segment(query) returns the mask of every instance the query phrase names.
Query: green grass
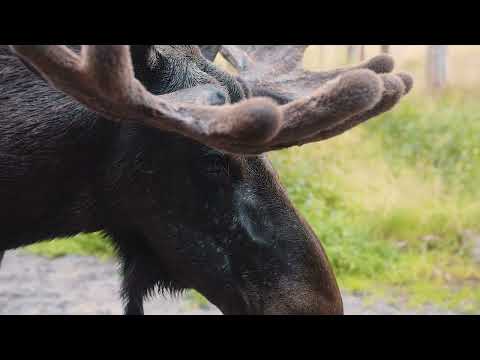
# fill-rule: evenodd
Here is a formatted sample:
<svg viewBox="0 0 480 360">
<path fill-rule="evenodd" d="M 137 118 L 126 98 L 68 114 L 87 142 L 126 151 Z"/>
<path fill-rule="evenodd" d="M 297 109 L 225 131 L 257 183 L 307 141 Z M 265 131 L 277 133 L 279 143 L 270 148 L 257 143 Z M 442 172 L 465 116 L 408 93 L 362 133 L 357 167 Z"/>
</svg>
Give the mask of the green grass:
<svg viewBox="0 0 480 360">
<path fill-rule="evenodd" d="M 51 258 L 61 257 L 69 254 L 84 255 L 94 255 L 104 260 L 112 258 L 115 254 L 114 249 L 101 233 L 94 233 L 90 234 L 82 234 L 69 238 L 52 240 L 33 245 L 27 247 L 28 251 L 33 253 Z"/>
<path fill-rule="evenodd" d="M 394 301 L 405 299 L 410 306 L 417 306 L 431 303 L 448 308 L 471 312 L 480 310 L 480 266 L 474 263 L 462 235 L 467 230 L 480 233 L 480 191 L 476 190 L 480 183 L 480 108 L 474 96 L 449 93 L 440 98 L 409 97 L 393 111 L 332 140 L 274 153 L 270 156 L 292 200 L 314 228 L 325 248 L 343 288 L 376 296 L 389 297 Z M 113 250 L 98 235 L 81 235 L 69 240 L 62 240 L 33 246 L 28 250 L 51 256 L 58 256 L 69 253 L 112 256 Z"/>
</svg>

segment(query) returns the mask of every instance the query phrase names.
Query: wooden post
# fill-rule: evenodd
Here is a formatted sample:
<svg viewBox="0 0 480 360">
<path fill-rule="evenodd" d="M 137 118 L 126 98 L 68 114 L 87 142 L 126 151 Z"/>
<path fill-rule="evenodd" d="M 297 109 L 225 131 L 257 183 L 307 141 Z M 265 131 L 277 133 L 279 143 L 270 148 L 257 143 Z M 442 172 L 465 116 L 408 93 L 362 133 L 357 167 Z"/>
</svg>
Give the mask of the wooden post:
<svg viewBox="0 0 480 360">
<path fill-rule="evenodd" d="M 363 49 L 363 45 L 347 45 L 347 62 L 349 63 L 358 62 L 362 57 Z"/>
<path fill-rule="evenodd" d="M 427 65 L 426 71 L 427 79 L 427 83 L 429 90 L 433 91 L 437 91 L 442 89 L 446 87 L 447 81 L 447 45 L 429 45 L 427 48 Z"/>
<path fill-rule="evenodd" d="M 364 61 L 365 59 L 365 45 L 360 45 L 360 61 Z"/>
<path fill-rule="evenodd" d="M 355 46 L 353 45 L 347 45 L 347 62 L 349 63 L 353 62 L 353 60 L 355 56 Z"/>
</svg>

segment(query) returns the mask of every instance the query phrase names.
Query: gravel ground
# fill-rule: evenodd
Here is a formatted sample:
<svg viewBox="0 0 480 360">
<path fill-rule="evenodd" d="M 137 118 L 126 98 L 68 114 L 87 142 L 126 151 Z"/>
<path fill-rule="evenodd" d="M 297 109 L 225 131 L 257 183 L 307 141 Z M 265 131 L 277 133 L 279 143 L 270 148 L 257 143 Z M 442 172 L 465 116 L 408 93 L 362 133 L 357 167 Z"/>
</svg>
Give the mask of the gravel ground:
<svg viewBox="0 0 480 360">
<path fill-rule="evenodd" d="M 123 313 L 118 293 L 120 280 L 115 263 L 111 262 L 102 262 L 93 257 L 69 256 L 52 260 L 18 251 L 11 251 L 6 254 L 0 270 L 0 315 L 15 314 L 50 314 L 61 315 L 65 314 L 86 315 L 98 314 L 103 315 L 114 315 Z M 212 306 L 202 308 L 197 306 L 186 297 L 178 299 L 167 299 L 159 296 L 145 304 L 145 313 L 154 315 L 220 315 L 219 310 Z M 360 315 L 444 314 L 454 314 L 450 312 L 443 312 L 433 308 L 425 308 L 419 311 L 415 311 L 399 308 L 382 302 L 366 305 L 362 297 L 344 294 L 345 314 Z"/>
</svg>

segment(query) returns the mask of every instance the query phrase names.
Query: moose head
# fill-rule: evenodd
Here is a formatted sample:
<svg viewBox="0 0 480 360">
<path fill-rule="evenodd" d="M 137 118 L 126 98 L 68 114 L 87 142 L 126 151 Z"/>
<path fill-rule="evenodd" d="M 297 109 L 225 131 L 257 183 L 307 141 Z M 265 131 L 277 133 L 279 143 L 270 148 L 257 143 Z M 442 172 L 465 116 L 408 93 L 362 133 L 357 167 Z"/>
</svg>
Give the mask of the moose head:
<svg viewBox="0 0 480 360">
<path fill-rule="evenodd" d="M 52 93 L 59 90 L 67 96 L 55 98 L 42 116 L 48 119 L 48 112 L 58 111 L 62 102 L 76 102 L 64 117 L 65 122 L 77 121 L 92 136 L 101 131 L 104 142 L 93 150 L 85 148 L 86 153 L 103 152 L 98 159 L 90 158 L 82 162 L 83 166 L 95 166 L 96 172 L 65 165 L 72 157 L 67 153 L 60 155 L 56 172 L 80 177 L 82 194 L 90 206 L 84 206 L 77 201 L 63 207 L 87 220 L 89 224 L 61 225 L 61 234 L 101 230 L 109 234 L 118 249 L 123 266 L 123 292 L 127 314 L 143 314 L 143 299 L 156 289 L 169 290 L 196 289 L 225 314 L 343 314 L 342 300 L 332 269 L 322 246 L 311 228 L 293 206 L 265 154 L 271 151 L 320 141 L 334 137 L 392 108 L 412 87 L 412 77 L 402 73 L 393 76 L 393 60 L 384 54 L 356 67 L 325 72 L 312 72 L 302 69 L 302 59 L 307 46 L 209 45 L 111 45 L 83 46 L 79 52 L 64 46 L 36 45 L 16 45 L 10 47 L 38 77 L 35 81 L 48 82 Z M 239 71 L 234 76 L 212 62 L 219 51 Z M 55 233 L 55 225 L 50 225 L 49 235 Z"/>
</svg>

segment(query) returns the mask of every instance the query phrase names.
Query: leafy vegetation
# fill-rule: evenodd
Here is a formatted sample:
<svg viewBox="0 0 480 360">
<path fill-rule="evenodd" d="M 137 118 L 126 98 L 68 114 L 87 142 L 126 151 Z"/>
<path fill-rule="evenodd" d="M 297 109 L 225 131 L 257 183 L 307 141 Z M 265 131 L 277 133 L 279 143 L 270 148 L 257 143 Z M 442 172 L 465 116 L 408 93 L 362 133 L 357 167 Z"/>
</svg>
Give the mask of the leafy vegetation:
<svg viewBox="0 0 480 360">
<path fill-rule="evenodd" d="M 474 99 L 455 94 L 448 94 L 441 99 L 411 98 L 392 112 L 335 139 L 300 149 L 291 149 L 271 156 L 292 199 L 312 225 L 326 248 L 343 288 L 384 296 L 397 293 L 391 290 L 392 285 L 400 292 L 394 298 L 405 296 L 411 305 L 422 305 L 433 302 L 465 311 L 473 311 L 480 308 L 480 268 L 470 256 L 467 232 L 480 232 L 480 194 L 476 189 L 480 181 L 480 108 Z"/>
</svg>

